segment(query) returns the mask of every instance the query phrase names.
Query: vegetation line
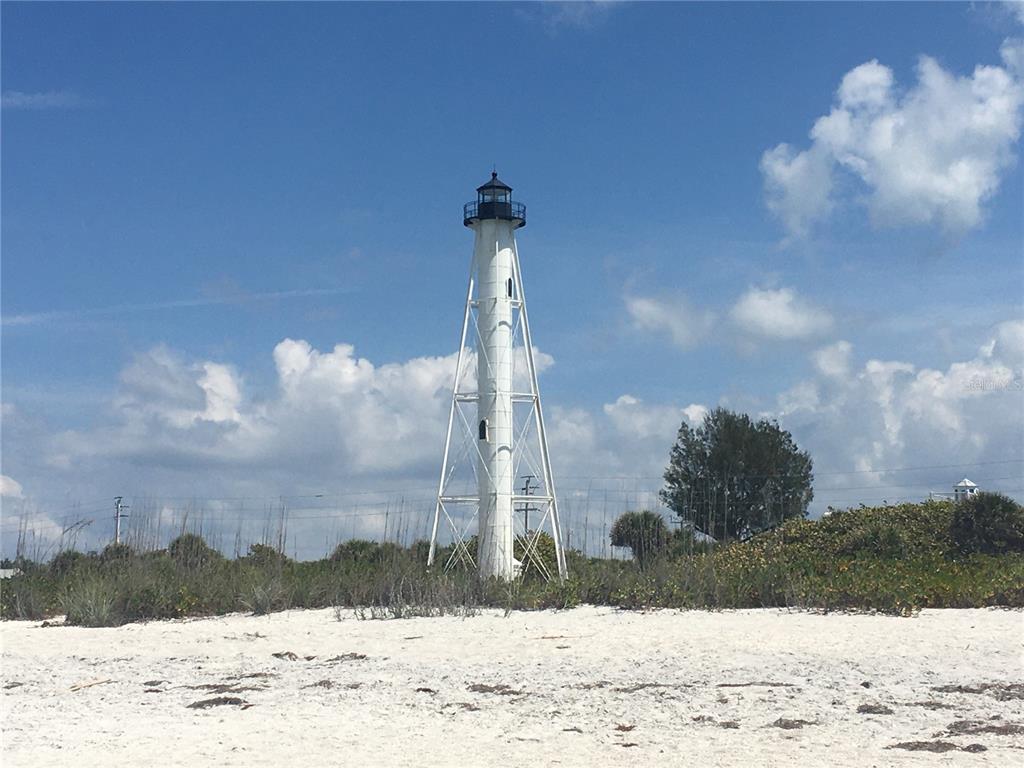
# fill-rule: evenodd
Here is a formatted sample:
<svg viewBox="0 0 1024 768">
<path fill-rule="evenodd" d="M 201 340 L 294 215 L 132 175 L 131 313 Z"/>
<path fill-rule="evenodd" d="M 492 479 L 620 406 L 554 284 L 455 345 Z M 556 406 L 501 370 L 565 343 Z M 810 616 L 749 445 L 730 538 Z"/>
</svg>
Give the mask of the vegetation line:
<svg viewBox="0 0 1024 768">
<path fill-rule="evenodd" d="M 247 611 L 258 615 L 288 608 L 355 608 L 358 618 L 373 619 L 445 615 L 473 616 L 481 607 L 516 609 L 567 608 L 584 602 L 630 609 L 669 608 L 725 609 L 767 607 L 870 611 L 911 615 L 921 608 L 1024 607 L 1024 508 L 1005 496 L 983 492 L 963 502 L 938 501 L 836 511 L 817 521 L 794 518 L 744 541 L 717 543 L 688 530 L 668 532 L 662 517 L 645 512 L 627 513 L 612 527 L 612 538 L 635 553 L 632 561 L 606 560 L 569 552 L 569 578 L 563 583 L 545 580 L 532 562 L 515 582 L 481 581 L 473 572 L 457 567 L 446 573 L 426 569 L 426 541 L 407 547 L 354 540 L 340 544 L 329 557 L 315 561 L 293 561 L 266 544 L 253 544 L 244 557 L 227 559 L 195 533 L 179 535 L 167 549 L 139 552 L 124 545 L 110 545 L 100 553 L 61 552 L 46 564 L 22 559 L 12 564 L 19 572 L 0 583 L 0 614 L 6 619 L 45 619 L 64 614 L 69 625 L 106 626 L 135 621 Z M 542 534 L 538 557 L 553 571 L 553 541 Z M 438 562 L 448 562 L 451 552 L 441 551 Z"/>
</svg>

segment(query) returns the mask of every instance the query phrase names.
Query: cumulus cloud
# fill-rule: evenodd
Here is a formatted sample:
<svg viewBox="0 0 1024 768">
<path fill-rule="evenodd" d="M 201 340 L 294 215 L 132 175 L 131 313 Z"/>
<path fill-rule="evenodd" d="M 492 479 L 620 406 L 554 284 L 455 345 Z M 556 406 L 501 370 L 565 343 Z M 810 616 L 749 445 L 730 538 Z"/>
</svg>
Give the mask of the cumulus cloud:
<svg viewBox="0 0 1024 768">
<path fill-rule="evenodd" d="M 815 307 L 798 296 L 794 290 L 789 288 L 771 289 L 750 288 L 736 303 L 730 313 L 733 323 L 743 332 L 756 337 L 777 340 L 791 340 L 817 336 L 829 330 L 833 322 L 831 315 L 825 310 Z"/>
<path fill-rule="evenodd" d="M 872 59 L 845 74 L 836 92 L 836 103 L 828 114 L 817 119 L 810 132 L 811 146 L 800 151 L 784 143 L 764 152 L 761 162 L 768 208 L 781 220 L 790 237 L 804 237 L 841 202 L 835 181 L 839 172 L 857 181 L 871 220 L 876 226 L 935 225 L 948 234 L 958 235 L 980 224 L 985 203 L 997 192 L 1003 174 L 1014 161 L 1013 148 L 1019 137 L 1024 96 L 1022 43 L 1010 40 L 1001 47 L 1002 66 L 978 65 L 969 76 L 958 76 L 945 70 L 933 57 L 921 56 L 917 68 L 917 83 L 901 91 L 890 68 Z"/>
<path fill-rule="evenodd" d="M 776 289 L 752 287 L 738 297 L 727 312 L 695 307 L 683 298 L 672 300 L 648 296 L 626 295 L 624 302 L 634 329 L 668 336 L 674 345 L 685 351 L 713 337 L 718 341 L 732 341 L 741 349 L 749 349 L 753 343 L 766 341 L 785 342 L 817 337 L 829 331 L 834 323 L 832 315 L 801 296 L 792 288 L 784 287 Z"/>
<path fill-rule="evenodd" d="M 821 375 L 830 378 L 839 378 L 848 375 L 850 367 L 850 361 L 852 346 L 849 342 L 841 340 L 835 343 L 819 349 L 813 353 L 812 358 L 815 368 Z"/>
<path fill-rule="evenodd" d="M 372 475 L 399 469 L 419 472 L 422 478 L 434 474 L 445 427 L 457 354 L 440 357 L 417 357 L 403 362 L 378 365 L 358 355 L 351 344 L 339 344 L 327 352 L 315 348 L 305 340 L 285 339 L 272 350 L 277 389 L 259 398 L 248 394 L 245 379 L 233 366 L 213 361 L 190 361 L 162 345 L 137 356 L 121 373 L 119 391 L 112 404 L 114 421 L 96 431 L 68 431 L 56 437 L 51 448 L 50 464 L 67 469 L 80 469 L 95 461 L 124 460 L 140 466 L 189 471 L 213 467 L 241 472 L 261 468 L 302 475 L 309 484 L 333 484 L 332 476 Z M 463 390 L 475 383 L 475 356 L 470 351 L 464 361 Z M 526 387 L 525 353 L 518 349 L 514 377 L 519 387 Z M 541 373 L 554 363 L 552 356 L 535 349 L 536 366 Z"/>
<path fill-rule="evenodd" d="M 1009 364 L 1018 368 L 1024 367 L 1024 320 L 1014 320 L 1001 323 L 996 327 L 992 340 L 981 350 L 984 357 L 993 357 L 1004 360 Z"/>
<path fill-rule="evenodd" d="M 21 484 L 16 481 L 12 478 L 5 475 L 0 474 L 0 497 L 15 499 L 20 499 L 24 498 L 23 490 Z"/>
<path fill-rule="evenodd" d="M 249 384 L 248 377 L 227 362 L 190 359 L 163 346 L 150 350 L 126 365 L 107 417 L 96 414 L 99 427 L 33 437 L 22 430 L 13 444 L 6 435 L 5 459 L 27 491 L 3 477 L 5 504 L 37 487 L 72 490 L 71 498 L 105 498 L 121 493 L 150 493 L 161 516 L 174 513 L 173 528 L 188 517 L 180 504 L 160 502 L 160 496 L 224 497 L 359 492 L 363 501 L 335 501 L 303 524 L 304 557 L 323 554 L 326 527 L 342 523 L 344 535 L 380 536 L 386 501 L 397 501 L 395 488 L 416 495 L 408 519 L 418 527 L 427 519 L 440 458 L 456 355 L 421 357 L 380 365 L 358 355 L 350 344 L 321 350 L 302 340 L 286 339 L 273 349 L 274 375 L 269 389 Z M 810 351 L 813 373 L 783 391 L 746 405 L 753 415 L 775 417 L 815 459 L 817 506 L 922 496 L 949 485 L 950 465 L 992 464 L 996 468 L 962 470 L 986 488 L 1019 490 L 1020 465 L 1005 464 L 1024 455 L 1024 386 L 1020 366 L 1024 360 L 1024 322 L 1013 320 L 996 325 L 973 358 L 930 369 L 906 360 L 858 359 L 854 346 L 844 340 Z M 546 415 L 557 486 L 565 496 L 565 524 L 585 527 L 628 508 L 656 507 L 662 473 L 680 423 L 699 426 L 712 403 L 650 402 L 627 392 L 593 409 L 548 402 Z M 377 498 L 381 517 L 332 517 L 343 502 L 348 510 Z M 938 466 L 930 473 L 900 474 L 892 468 Z M 222 513 L 234 502 L 210 502 L 207 508 Z M 89 529 L 101 545 L 105 531 L 98 522 Z"/>
<path fill-rule="evenodd" d="M 970 360 L 951 363 L 946 369 L 920 368 L 908 361 L 868 359 L 858 368 L 851 364 L 853 348 L 844 341 L 816 351 L 811 355 L 820 377 L 803 381 L 778 396 L 773 412 L 814 456 L 817 469 L 833 473 L 849 471 L 850 476 L 837 475 L 822 481 L 822 488 L 845 485 L 860 488 L 865 499 L 873 496 L 864 486 L 877 485 L 890 498 L 945 490 L 943 469 L 924 475 L 891 474 L 885 469 L 926 466 L 944 467 L 953 464 L 997 464 L 1002 468 L 971 470 L 1003 482 L 994 486 L 1019 491 L 1019 482 L 1006 482 L 1008 475 L 1020 476 L 1021 465 L 1005 462 L 1024 458 L 1024 403 L 1020 370 L 1001 354 L 1015 354 L 1010 344 L 1001 348 L 1000 341 L 1015 334 L 1015 325 L 1005 323 L 993 329 L 991 340 Z M 822 494 L 821 503 L 843 500 L 837 495 Z"/>
<path fill-rule="evenodd" d="M 670 443 L 684 420 L 694 426 L 702 422 L 708 410 L 703 405 L 692 404 L 684 408 L 667 405 L 648 405 L 639 398 L 625 393 L 613 403 L 603 404 L 603 411 L 619 434 L 641 440 L 654 439 Z"/>
<path fill-rule="evenodd" d="M 122 373 L 120 391 L 113 404 L 117 423 L 106 427 L 100 433 L 67 432 L 56 441 L 56 451 L 68 466 L 76 466 L 97 458 L 122 458 L 141 465 L 172 466 L 190 470 L 200 466 L 274 467 L 293 470 L 306 466 L 317 474 L 309 480 L 320 483 L 333 472 L 348 475 L 407 467 L 434 457 L 443 431 L 445 411 L 456 356 L 414 358 L 405 362 L 378 366 L 356 355 L 352 345 L 340 344 L 327 352 L 315 349 L 307 341 L 285 339 L 272 351 L 278 388 L 272 396 L 257 399 L 246 395 L 244 380 L 231 366 L 211 361 L 189 362 L 162 346 L 137 357 Z"/>
<path fill-rule="evenodd" d="M 713 328 L 716 317 L 713 312 L 692 307 L 688 301 L 681 297 L 673 300 L 638 296 L 627 296 L 625 300 L 626 308 L 635 328 L 642 330 L 668 334 L 675 345 L 683 349 L 689 349 L 701 342 Z"/>
<path fill-rule="evenodd" d="M 1006 6 L 1015 17 L 1020 24 L 1024 24 L 1024 0 L 1007 0 Z"/>
<path fill-rule="evenodd" d="M 791 237 L 806 237 L 814 223 L 824 218 L 832 210 L 833 160 L 822 147 L 814 147 L 805 151 L 797 151 L 787 143 L 782 143 L 762 154 L 760 165 L 765 184 L 767 206 L 782 222 Z"/>
</svg>

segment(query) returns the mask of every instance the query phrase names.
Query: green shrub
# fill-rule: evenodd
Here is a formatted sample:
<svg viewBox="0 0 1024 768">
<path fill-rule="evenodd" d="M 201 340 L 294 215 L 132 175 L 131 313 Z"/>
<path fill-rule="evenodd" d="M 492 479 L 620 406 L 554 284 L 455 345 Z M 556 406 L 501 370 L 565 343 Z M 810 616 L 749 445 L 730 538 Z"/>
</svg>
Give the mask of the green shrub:
<svg viewBox="0 0 1024 768">
<path fill-rule="evenodd" d="M 64 550 L 55 555 L 48 565 L 49 572 L 56 577 L 64 577 L 76 568 L 89 560 L 89 556 L 75 550 Z"/>
<path fill-rule="evenodd" d="M 265 615 L 278 610 L 282 610 L 286 605 L 286 592 L 280 577 L 264 577 L 248 585 L 248 589 L 240 598 L 240 604 L 254 615 Z"/>
<path fill-rule="evenodd" d="M 121 623 L 121 618 L 115 610 L 115 591 L 110 580 L 97 577 L 93 577 L 68 585 L 60 598 L 60 606 L 66 616 L 66 623 L 88 627 L 114 626 Z"/>
<path fill-rule="evenodd" d="M 4 619 L 27 620 L 40 620 L 54 615 L 57 611 L 57 603 L 54 580 L 50 577 L 32 573 L 21 573 L 0 581 L 0 614 Z"/>
<path fill-rule="evenodd" d="M 979 492 L 956 504 L 952 521 L 952 538 L 956 550 L 964 554 L 976 553 L 997 555 L 1024 551 L 1024 507 L 1003 494 L 987 492 Z"/>
<path fill-rule="evenodd" d="M 185 533 L 173 540 L 168 547 L 168 553 L 172 560 L 180 566 L 192 569 L 202 567 L 212 562 L 222 559 L 220 553 L 208 546 L 202 537 L 193 533 Z"/>
<path fill-rule="evenodd" d="M 329 557 L 329 561 L 340 563 L 365 564 L 375 562 L 381 562 L 383 553 L 381 544 L 371 541 L 359 539 L 352 539 L 337 545 Z"/>
<path fill-rule="evenodd" d="M 0 582 L 0 615 L 7 619 L 42 619 L 66 611 L 69 623 L 101 625 L 148 619 L 221 614 L 244 610 L 259 614 L 291 607 L 355 606 L 363 616 L 392 618 L 416 615 L 470 615 L 482 607 L 524 610 L 563 608 L 582 603 L 635 608 L 743 608 L 785 606 L 825 610 L 869 610 L 906 615 L 923 608 L 1001 606 L 1024 607 L 1024 552 L 1012 550 L 1020 508 L 1001 499 L 993 512 L 970 515 L 951 503 L 937 502 L 835 511 L 820 520 L 795 519 L 748 540 L 713 546 L 672 533 L 665 550 L 643 562 L 589 558 L 576 551 L 566 552 L 569 576 L 565 583 L 540 579 L 527 561 L 523 577 L 510 583 L 480 580 L 474 569 L 460 566 L 444 571 L 452 547 L 438 550 L 438 568 L 426 569 L 426 544 L 419 543 L 410 548 L 357 540 L 339 545 L 329 559 L 295 562 L 269 548 L 254 546 L 245 557 L 228 561 L 195 536 L 174 541 L 168 551 L 123 556 L 125 550 L 109 551 L 105 557 L 63 553 L 46 565 L 20 560 L 21 572 Z M 544 535 L 539 552 L 555 572 L 553 541 Z M 475 554 L 476 538 L 466 543 Z"/>
<path fill-rule="evenodd" d="M 124 543 L 109 543 L 103 550 L 100 555 L 100 561 L 105 564 L 112 563 L 123 563 L 131 559 L 133 553 L 129 545 Z"/>
<path fill-rule="evenodd" d="M 280 568 L 291 562 L 285 554 L 267 545 L 258 543 L 250 545 L 248 552 L 245 558 L 249 563 L 258 568 L 262 568 L 273 567 Z"/>
<path fill-rule="evenodd" d="M 557 558 L 554 539 L 551 535 L 543 531 L 529 531 L 525 537 L 517 536 L 514 542 L 514 556 L 521 564 L 521 572 L 524 577 L 533 576 L 539 576 L 545 579 L 558 576 Z M 527 543 L 532 544 L 527 555 Z"/>
</svg>

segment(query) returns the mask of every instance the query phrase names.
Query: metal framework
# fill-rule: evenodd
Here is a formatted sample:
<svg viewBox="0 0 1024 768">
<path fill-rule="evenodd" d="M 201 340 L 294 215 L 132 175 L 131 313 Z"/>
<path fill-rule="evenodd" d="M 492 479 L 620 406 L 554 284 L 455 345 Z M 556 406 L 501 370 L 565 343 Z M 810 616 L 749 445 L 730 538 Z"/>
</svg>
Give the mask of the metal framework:
<svg viewBox="0 0 1024 768">
<path fill-rule="evenodd" d="M 514 536 L 522 555 L 521 568 L 533 567 L 547 579 L 564 579 L 567 574 L 556 495 L 549 453 L 518 251 L 512 238 L 512 280 L 514 284 L 512 341 L 513 381 L 515 389 L 511 394 L 514 439 L 512 445 L 513 478 L 529 473 L 539 480 L 535 493 L 512 495 Z M 445 571 L 460 563 L 478 567 L 466 543 L 480 517 L 479 473 L 487 471 L 473 414 L 466 414 L 464 405 L 476 406 L 480 398 L 472 371 L 480 368 L 480 356 L 489 371 L 490 363 L 478 323 L 479 300 L 473 294 L 478 282 L 477 261 L 475 255 L 470 268 L 461 334 L 429 549 L 428 565 L 434 565 L 437 553 L 439 524 L 443 517 L 451 533 L 451 552 L 443 564 Z M 538 544 L 545 527 L 549 528 L 554 543 L 557 573 L 552 573 L 539 554 Z M 541 513 L 534 529 L 527 531 L 526 522 L 530 510 Z M 471 350 L 466 346 L 470 332 L 474 336 Z"/>
</svg>

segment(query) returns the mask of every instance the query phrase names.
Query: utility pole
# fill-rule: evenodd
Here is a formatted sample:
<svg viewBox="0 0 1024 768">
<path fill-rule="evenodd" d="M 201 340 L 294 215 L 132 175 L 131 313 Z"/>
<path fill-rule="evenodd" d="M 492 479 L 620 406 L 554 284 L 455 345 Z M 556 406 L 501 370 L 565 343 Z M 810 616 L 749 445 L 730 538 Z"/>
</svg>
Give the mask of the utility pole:
<svg viewBox="0 0 1024 768">
<path fill-rule="evenodd" d="M 114 498 L 115 512 L 115 535 L 114 544 L 120 544 L 121 523 L 121 519 L 127 516 L 124 512 L 130 507 L 123 503 L 123 496 L 119 496 Z"/>
<path fill-rule="evenodd" d="M 727 474 L 725 485 L 724 508 L 725 516 L 725 537 L 727 541 L 729 536 L 728 527 L 728 514 L 729 510 L 728 506 L 729 500 L 729 478 Z"/>
<path fill-rule="evenodd" d="M 524 485 L 522 489 L 522 494 L 525 496 L 529 496 L 537 489 L 536 485 L 531 487 L 531 481 L 535 479 L 535 475 L 529 474 L 521 477 L 524 481 Z M 529 533 L 529 512 L 533 509 L 529 503 L 524 504 L 524 527 L 527 534 Z"/>
</svg>

